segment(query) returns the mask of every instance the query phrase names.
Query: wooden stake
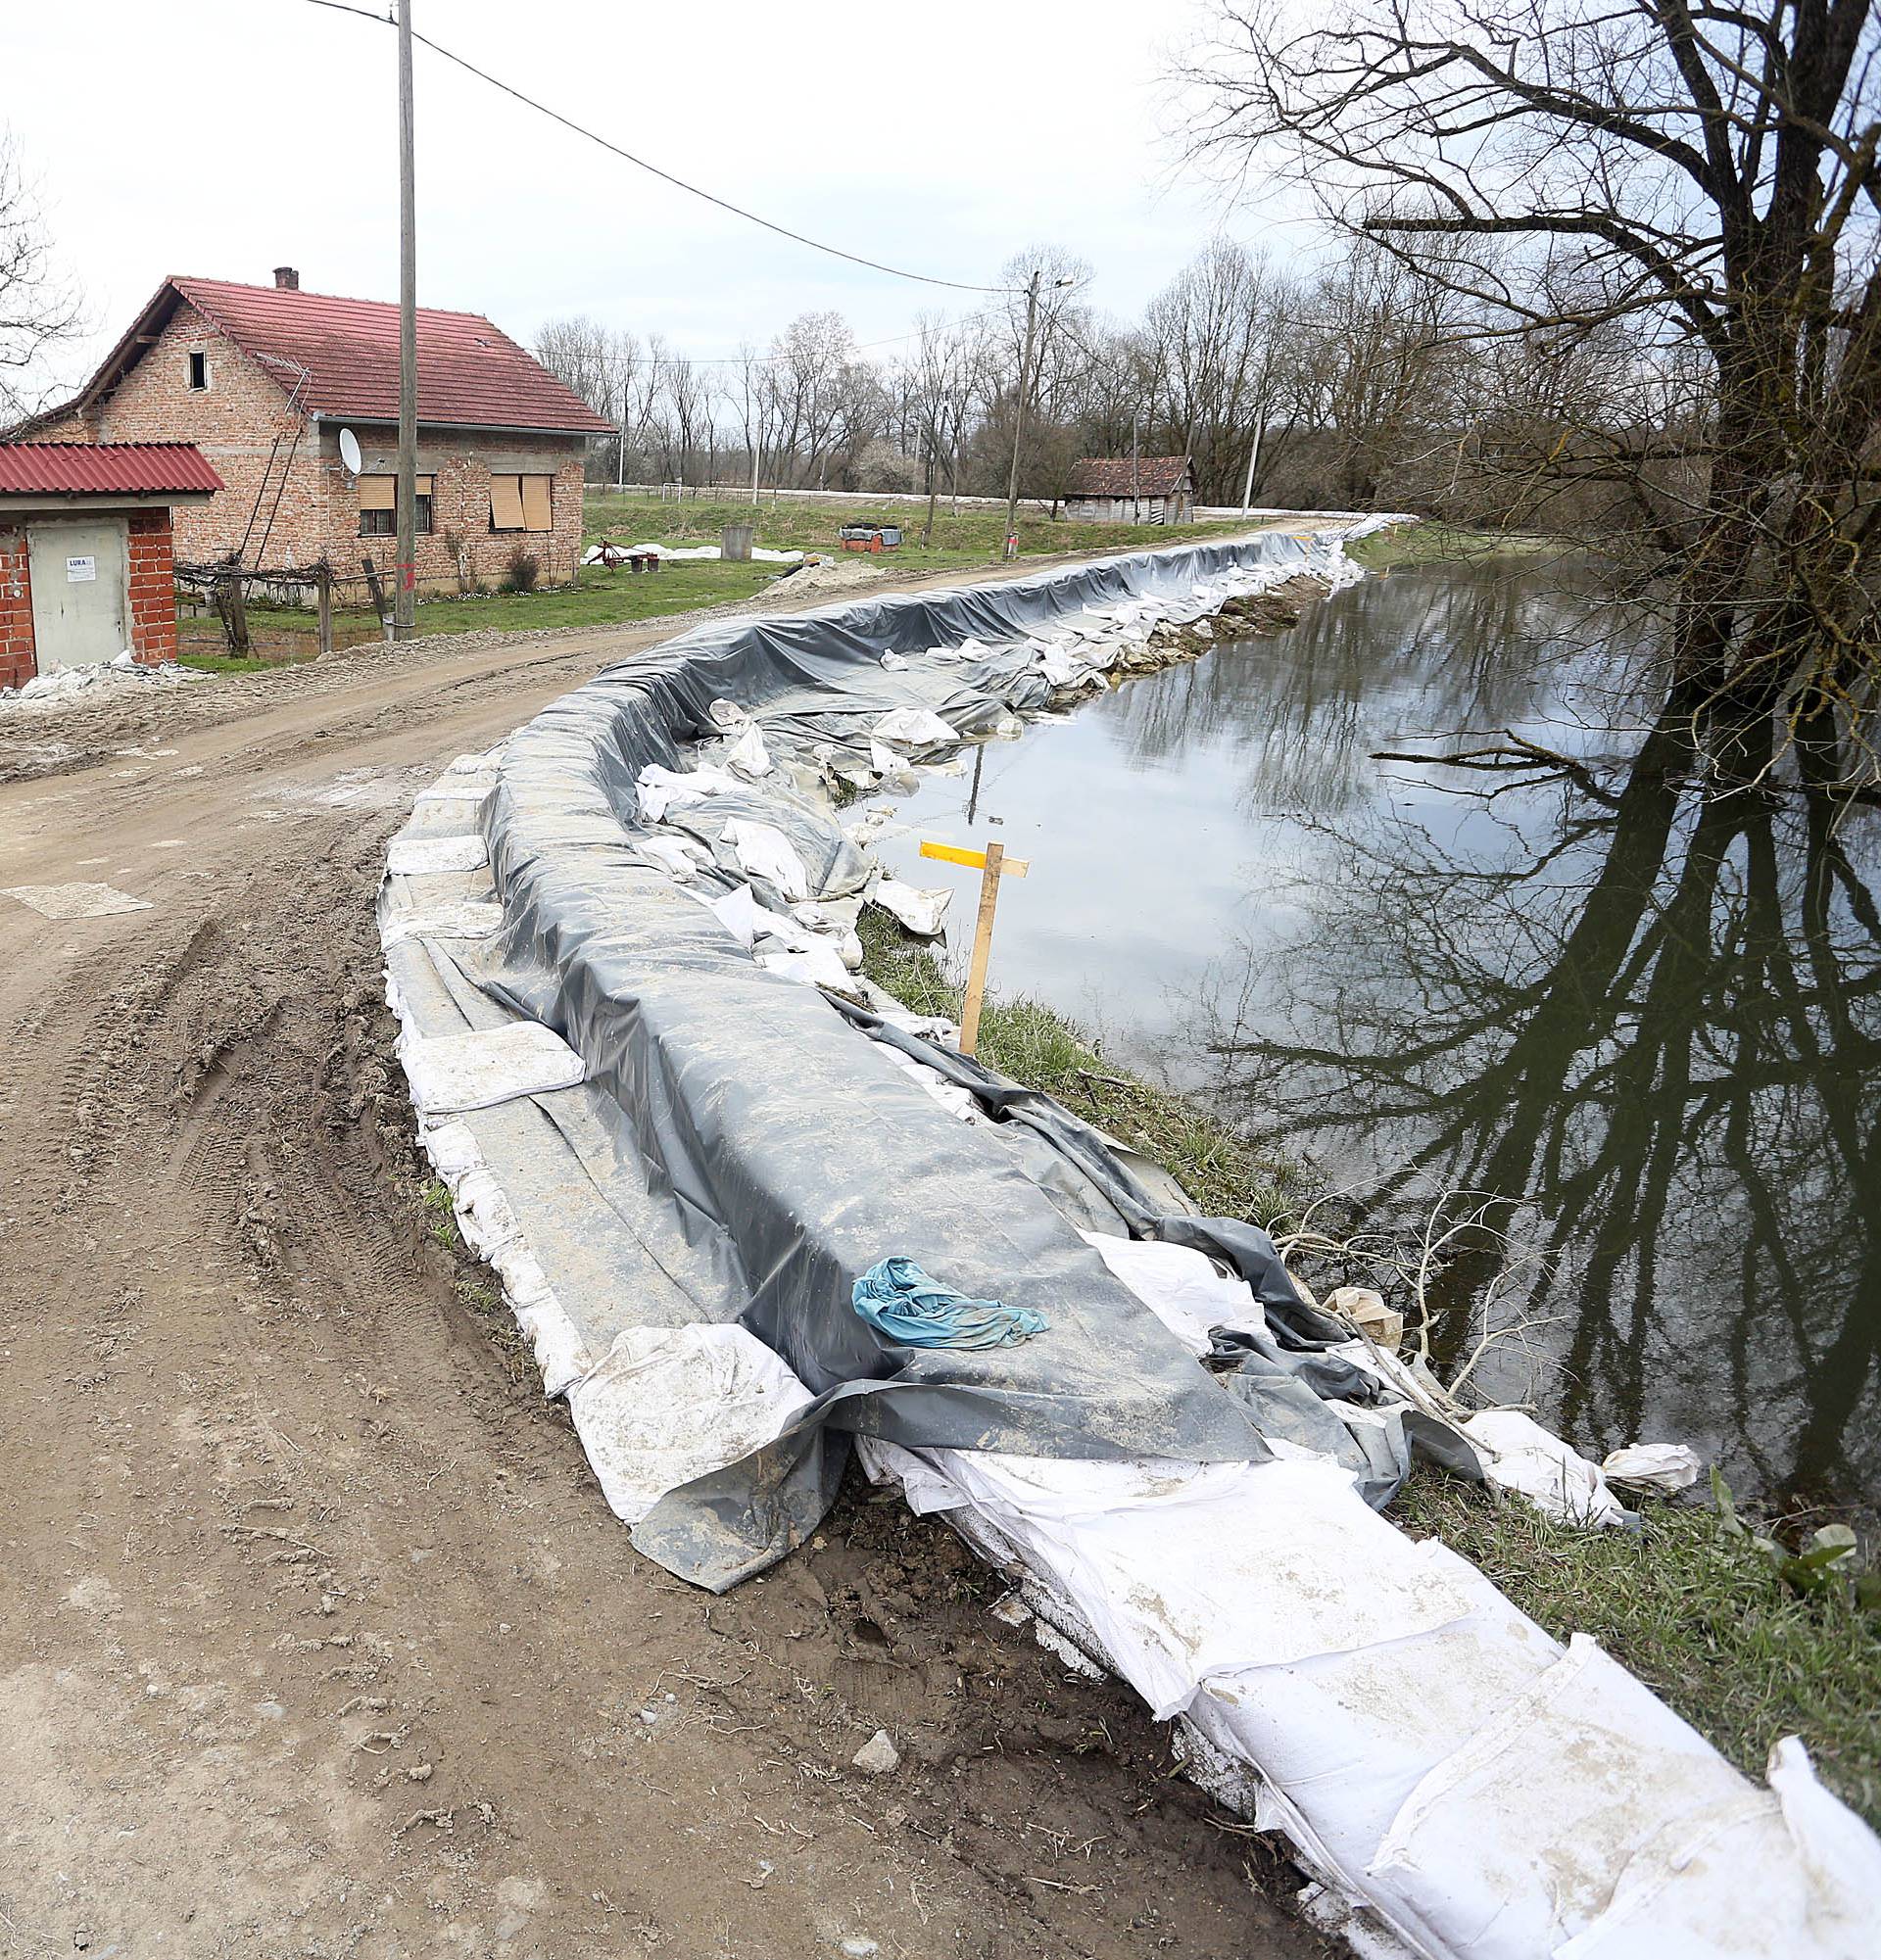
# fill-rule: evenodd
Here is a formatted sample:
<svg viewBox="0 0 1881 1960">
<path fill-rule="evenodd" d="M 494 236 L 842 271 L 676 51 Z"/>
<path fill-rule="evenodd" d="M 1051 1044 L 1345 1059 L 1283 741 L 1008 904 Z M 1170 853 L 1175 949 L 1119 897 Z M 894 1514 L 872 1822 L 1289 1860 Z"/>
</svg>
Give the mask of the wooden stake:
<svg viewBox="0 0 1881 1960">
<path fill-rule="evenodd" d="M 332 600 L 332 573 L 330 565 L 323 559 L 315 566 L 315 577 L 317 603 L 317 649 L 320 654 L 331 653 L 333 645 Z"/>
<path fill-rule="evenodd" d="M 981 897 L 963 1009 L 960 1053 L 969 1056 L 975 1055 L 988 971 L 1004 849 L 997 842 L 986 845 Z"/>
</svg>

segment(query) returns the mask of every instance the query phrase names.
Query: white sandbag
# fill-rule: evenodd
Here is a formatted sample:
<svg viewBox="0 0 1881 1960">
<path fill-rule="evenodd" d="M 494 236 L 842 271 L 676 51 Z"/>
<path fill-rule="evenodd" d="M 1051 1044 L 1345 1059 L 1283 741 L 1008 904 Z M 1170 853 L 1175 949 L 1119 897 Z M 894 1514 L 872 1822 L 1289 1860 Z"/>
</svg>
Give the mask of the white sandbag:
<svg viewBox="0 0 1881 1960">
<path fill-rule="evenodd" d="M 1601 1468 L 1607 1479 L 1664 1492 L 1675 1492 L 1693 1487 L 1703 1472 L 1704 1464 L 1696 1451 L 1686 1445 L 1634 1444 L 1612 1451 L 1603 1461 Z"/>
<path fill-rule="evenodd" d="M 655 764 L 645 765 L 636 780 L 639 813 L 644 824 L 658 824 L 670 809 L 692 807 L 714 796 L 742 792 L 745 786 L 725 771 L 704 766 L 689 772 L 673 772 Z"/>
<path fill-rule="evenodd" d="M 472 1111 L 519 1097 L 572 1086 L 585 1078 L 586 1067 L 580 1056 L 548 1028 L 535 1022 L 516 1022 L 495 1029 L 404 1040 L 399 1049 L 414 1103 L 427 1114 Z"/>
<path fill-rule="evenodd" d="M 1214 1261 L 1201 1251 L 1161 1241 L 1084 1232 L 1080 1235 L 1096 1251 L 1108 1269 L 1195 1356 L 1208 1355 L 1213 1345 L 1209 1330 L 1217 1325 L 1256 1334 L 1266 1332 L 1265 1315 L 1245 1280 L 1224 1274 Z"/>
<path fill-rule="evenodd" d="M 421 1117 L 418 1125 L 418 1137 L 439 1177 L 452 1186 L 467 1171 L 484 1166 L 484 1159 L 473 1133 L 465 1123 L 455 1118 L 436 1123 Z"/>
<path fill-rule="evenodd" d="M 387 851 L 387 871 L 394 876 L 418 876 L 472 871 L 489 863 L 487 843 L 481 836 L 473 833 L 455 837 L 413 836 L 403 834 L 393 838 Z"/>
<path fill-rule="evenodd" d="M 908 760 L 877 740 L 870 742 L 870 768 L 889 785 L 898 784 L 903 789 L 912 789 L 917 781 Z"/>
<path fill-rule="evenodd" d="M 757 952 L 756 964 L 767 971 L 801 983 L 832 988 L 840 992 L 852 991 L 856 983 L 836 946 L 820 936 L 811 935 L 807 944 L 799 949 Z"/>
<path fill-rule="evenodd" d="M 1422 1782 L 1402 1809 L 1369 1868 L 1370 1890 L 1433 1936 L 1443 1950 L 1497 1959 L 1563 1953 L 1639 1884 L 1627 1874 L 1641 1856 L 1659 1880 L 1679 1879 L 1651 1914 L 1657 1960 L 1694 1960 L 1723 1952 L 1741 1956 L 1823 1951 L 1812 1939 L 1800 1946 L 1767 1943 L 1754 1924 L 1765 1911 L 1764 1876 L 1780 1885 L 1778 1871 L 1712 1871 L 1696 1878 L 1686 1868 L 1709 1840 L 1773 1807 L 1688 1725 L 1584 1635 L 1575 1635 L 1565 1654 L 1517 1702 L 1495 1714 Z M 1722 1910 L 1743 1920 L 1721 1946 L 1690 1939 L 1694 1907 L 1699 1923 Z M 1607 1954 L 1616 1948 L 1589 1942 L 1580 1950 Z"/>
<path fill-rule="evenodd" d="M 750 721 L 725 758 L 727 768 L 753 781 L 769 774 L 773 766 L 760 726 Z"/>
<path fill-rule="evenodd" d="M 1736 1805 L 1670 1820 L 1627 1864 L 1607 1907 L 1585 1930 L 1555 1949 L 1555 1960 L 1695 1960 L 1719 1954 L 1740 1960 L 1865 1960 L 1881 1948 L 1881 1846 L 1859 1819 L 1820 1785 L 1800 1741 L 1791 1736 L 1772 1749 L 1768 1774 L 1771 1794 L 1747 1795 Z"/>
<path fill-rule="evenodd" d="M 644 836 L 636 838 L 632 847 L 635 855 L 677 880 L 688 879 L 695 875 L 705 855 L 700 847 L 686 839 L 663 836 Z"/>
<path fill-rule="evenodd" d="M 497 1254 L 517 1239 L 521 1227 L 495 1174 L 485 1166 L 467 1171 L 458 1181 L 453 1191 L 453 1210 L 458 1231 L 470 1249 L 485 1260 L 493 1262 Z"/>
<path fill-rule="evenodd" d="M 833 941 L 846 969 L 852 973 L 860 971 L 865 954 L 855 926 L 861 906 L 858 897 L 834 901 L 804 901 L 791 907 L 791 920 L 809 933 Z"/>
<path fill-rule="evenodd" d="M 870 894 L 872 901 L 891 913 L 909 932 L 924 937 L 935 937 L 941 932 L 952 894 L 949 889 L 924 889 L 888 877 L 877 882 Z"/>
<path fill-rule="evenodd" d="M 753 947 L 758 933 L 758 915 L 765 909 L 759 907 L 749 886 L 742 885 L 707 902 L 709 908 L 740 945 L 748 951 Z"/>
<path fill-rule="evenodd" d="M 567 1398 L 575 1427 L 611 1509 L 629 1523 L 639 1521 L 665 1493 L 707 1473 L 773 1440 L 813 1398 L 776 1354 L 742 1326 L 692 1325 L 675 1328 L 628 1328 L 617 1335 L 606 1356 L 574 1385 Z"/>
<path fill-rule="evenodd" d="M 544 1396 L 552 1400 L 565 1393 L 593 1364 L 593 1359 L 581 1335 L 557 1300 L 536 1257 L 518 1238 L 499 1249 L 491 1259 L 519 1330 L 529 1342 L 542 1379 Z"/>
<path fill-rule="evenodd" d="M 956 730 L 933 711 L 925 708 L 905 706 L 889 711 L 878 718 L 871 731 L 878 741 L 905 748 L 919 748 L 957 744 L 962 739 Z"/>
<path fill-rule="evenodd" d="M 733 850 L 740 868 L 751 877 L 766 879 L 789 901 L 802 901 L 810 896 L 810 880 L 802 859 L 783 833 L 773 826 L 746 819 L 735 819 L 724 825 L 723 837 Z"/>
<path fill-rule="evenodd" d="M 1121 1671 L 1162 1720 L 1182 1713 L 1212 1676 L 1385 1644 L 1446 1625 L 1471 1612 L 1471 1601 L 1442 1550 L 1414 1544 L 1364 1506 L 1347 1471 L 1319 1462 L 1205 1465 L 1161 1460 L 1104 1461 L 1020 1458 L 997 1453 L 923 1451 L 918 1456 L 974 1511 L 1024 1552 L 1031 1570 L 1077 1604 Z"/>
<path fill-rule="evenodd" d="M 1598 1527 L 1623 1524 L 1628 1514 L 1609 1488 L 1601 1469 L 1522 1412 L 1509 1409 L 1477 1412 L 1464 1424 L 1464 1432 L 1478 1448 L 1488 1482 L 1496 1489 L 1519 1494 L 1549 1516 L 1563 1522 Z"/>
<path fill-rule="evenodd" d="M 381 928 L 381 943 L 386 950 L 411 938 L 486 938 L 502 930 L 504 922 L 503 906 L 491 901 L 458 900 L 389 917 Z"/>
</svg>

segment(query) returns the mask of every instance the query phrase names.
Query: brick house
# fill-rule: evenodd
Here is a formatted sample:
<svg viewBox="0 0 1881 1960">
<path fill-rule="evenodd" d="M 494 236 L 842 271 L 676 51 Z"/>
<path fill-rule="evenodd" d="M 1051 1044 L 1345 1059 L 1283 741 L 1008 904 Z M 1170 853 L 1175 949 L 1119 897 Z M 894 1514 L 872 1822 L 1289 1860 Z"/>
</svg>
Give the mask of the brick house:
<svg viewBox="0 0 1881 1960">
<path fill-rule="evenodd" d="M 0 443 L 0 687 L 19 687 L 42 672 L 98 664 L 129 651 L 140 664 L 156 664 L 175 657 L 176 635 L 171 535 L 173 510 L 192 515 L 223 491 L 222 481 L 195 448 L 185 444 L 88 445 L 77 443 Z"/>
<path fill-rule="evenodd" d="M 1074 521 L 1135 522 L 1154 524 L 1185 524 L 1191 521 L 1195 493 L 1190 455 L 1151 457 L 1085 457 L 1077 462 L 1063 502 L 1066 516 Z"/>
<path fill-rule="evenodd" d="M 204 564 L 235 554 L 252 569 L 304 569 L 325 555 L 338 574 L 360 576 L 365 556 L 389 578 L 395 554 L 393 489 L 397 445 L 399 316 L 397 305 L 303 293 L 295 270 L 281 266 L 267 288 L 186 277 L 168 278 L 79 395 L 22 433 L 83 442 L 191 442 L 209 458 L 225 487 L 202 507 L 177 511 L 174 546 L 179 563 Z M 420 591 L 499 584 L 518 549 L 537 558 L 543 584 L 573 581 L 581 552 L 583 461 L 589 439 L 612 428 L 490 321 L 476 314 L 418 309 L 418 505 L 416 571 Z M 340 460 L 341 428 L 358 436 L 362 464 L 356 478 Z"/>
</svg>

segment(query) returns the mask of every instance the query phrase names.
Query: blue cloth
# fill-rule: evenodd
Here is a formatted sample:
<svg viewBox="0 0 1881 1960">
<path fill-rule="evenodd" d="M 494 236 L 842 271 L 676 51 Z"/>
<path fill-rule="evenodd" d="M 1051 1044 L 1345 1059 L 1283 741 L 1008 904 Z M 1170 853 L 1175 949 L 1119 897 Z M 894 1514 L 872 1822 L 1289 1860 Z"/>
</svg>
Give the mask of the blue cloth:
<svg viewBox="0 0 1881 1960">
<path fill-rule="evenodd" d="M 1048 1322 L 1035 1310 L 1008 1307 L 997 1301 L 972 1299 L 935 1280 L 913 1260 L 894 1256 L 872 1266 L 853 1286 L 852 1303 L 858 1315 L 892 1341 L 911 1347 L 980 1349 L 1012 1345 L 1046 1330 Z"/>
</svg>

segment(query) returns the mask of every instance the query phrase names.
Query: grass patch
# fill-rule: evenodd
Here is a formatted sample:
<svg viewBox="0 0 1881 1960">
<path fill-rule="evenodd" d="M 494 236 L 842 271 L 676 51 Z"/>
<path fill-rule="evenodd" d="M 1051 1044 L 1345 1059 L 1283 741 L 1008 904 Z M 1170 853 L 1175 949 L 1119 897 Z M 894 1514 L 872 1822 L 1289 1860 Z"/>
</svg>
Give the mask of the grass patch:
<svg viewBox="0 0 1881 1960">
<path fill-rule="evenodd" d="M 468 1257 L 456 1222 L 453 1196 L 448 1186 L 435 1177 L 426 1181 L 421 1190 L 420 1199 L 426 1234 L 444 1251 Z"/>
<path fill-rule="evenodd" d="M 1479 1566 L 1515 1603 L 1559 1640 L 1583 1631 L 1653 1689 L 1747 1774 L 1760 1783 L 1769 1747 L 1785 1734 L 1801 1734 L 1827 1785 L 1877 1827 L 1881 1827 L 1881 1616 L 1839 1584 L 1806 1596 L 1788 1586 L 1749 1534 L 1731 1534 L 1710 1508 L 1649 1501 L 1640 1536 L 1557 1526 L 1526 1506 L 1420 1466 L 1392 1506 L 1393 1517 L 1415 1537 L 1435 1536 Z M 1262 1220 L 1282 1219 L 1306 1197 L 1291 1167 L 1264 1159 L 1202 1107 L 1121 1072 L 1075 1025 L 1037 1001 L 989 998 L 982 1020 L 980 1056 L 1013 1079 L 1046 1091 L 1086 1121 L 1135 1147 L 1176 1176 L 1205 1213 Z M 861 921 L 865 974 L 916 1013 L 959 1016 L 959 993 L 933 950 L 910 943 L 887 915 L 869 907 Z"/>
<path fill-rule="evenodd" d="M 176 664 L 207 675 L 241 675 L 265 672 L 283 666 L 301 664 L 314 657 L 313 653 L 287 653 L 268 658 L 236 656 L 193 651 L 179 651 Z"/>
<path fill-rule="evenodd" d="M 1478 530 L 1426 521 L 1374 533 L 1347 548 L 1350 556 L 1371 572 L 1431 562 L 1466 562 L 1511 554 L 1531 554 L 1557 549 L 1557 542 L 1543 537 Z"/>
<path fill-rule="evenodd" d="M 575 587 L 529 593 L 420 599 L 415 609 L 415 637 L 484 631 L 506 632 L 535 631 L 626 623 L 748 599 L 767 590 L 779 574 L 777 565 L 680 560 L 653 574 L 635 574 L 623 568 L 582 567 Z M 250 604 L 247 615 L 254 633 L 317 633 L 317 616 L 310 609 Z M 227 655 L 191 654 L 183 662 L 206 672 L 248 672 L 282 661 L 231 661 Z M 358 607 L 338 610 L 335 620 L 353 625 L 361 616 Z M 313 658 L 311 651 L 287 657 Z"/>
<path fill-rule="evenodd" d="M 1730 1534 L 1711 1508 L 1659 1502 L 1645 1504 L 1641 1535 L 1585 1531 L 1552 1523 L 1526 1506 L 1420 1468 L 1401 1491 L 1392 1513 L 1413 1536 L 1434 1536 L 1477 1564 L 1515 1603 L 1560 1640 L 1578 1630 L 1594 1637 L 1754 1780 L 1760 1782 L 1769 1746 L 1787 1733 L 1802 1736 L 1826 1783 L 1871 1823 L 1881 1828 L 1881 1620 L 1839 1584 L 1806 1596 L 1788 1587 L 1749 1537 Z"/>
<path fill-rule="evenodd" d="M 979 1058 L 1025 1086 L 1043 1090 L 1086 1122 L 1139 1151 L 1174 1175 L 1205 1214 L 1267 1220 L 1285 1216 L 1294 1204 L 1291 1168 L 1265 1157 L 1197 1105 L 1117 1068 L 1086 1033 L 1053 1009 L 1028 997 L 1003 998 L 989 994 L 982 1012 Z M 959 1018 L 960 993 L 932 948 L 907 941 L 889 915 L 866 907 L 860 924 L 865 975 L 916 1013 Z"/>
<path fill-rule="evenodd" d="M 875 502 L 864 493 L 848 501 L 764 499 L 755 506 L 735 501 L 666 501 L 644 495 L 590 491 L 584 502 L 586 534 L 591 543 L 604 536 L 621 543 L 655 542 L 668 545 L 716 543 L 725 523 L 756 523 L 756 544 L 767 549 L 838 552 L 838 527 L 853 518 L 877 518 L 902 526 L 904 545 L 879 562 L 914 571 L 979 567 L 1001 559 L 1005 510 L 971 508 L 949 515 L 942 498 L 929 549 L 918 544 L 927 505 Z M 1073 522 L 1022 507 L 1017 520 L 1020 555 L 1162 547 L 1250 529 L 1262 520 L 1219 520 L 1174 529 L 1164 526 Z"/>
</svg>

